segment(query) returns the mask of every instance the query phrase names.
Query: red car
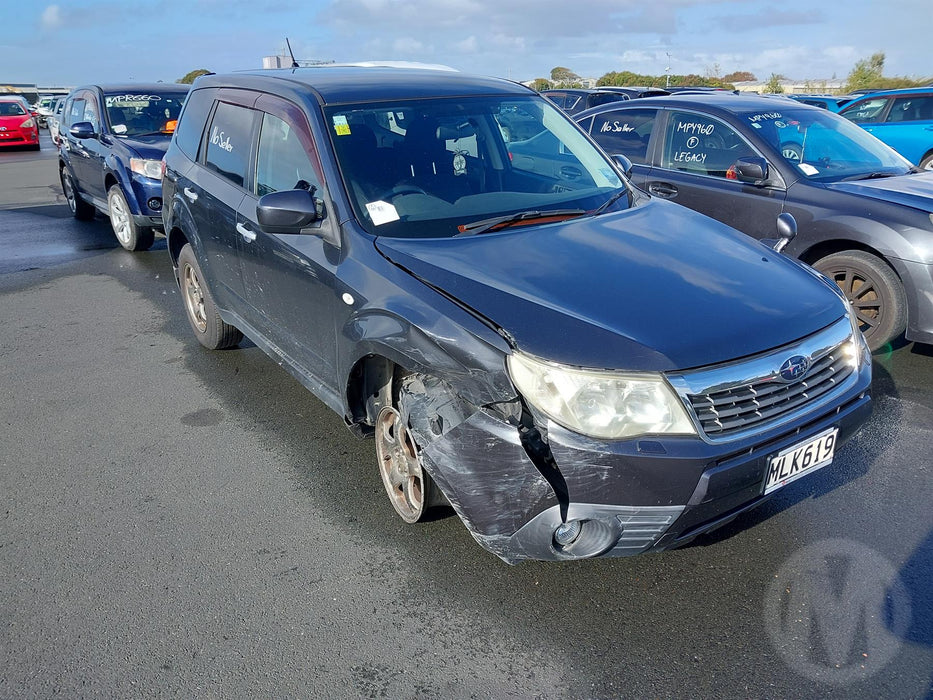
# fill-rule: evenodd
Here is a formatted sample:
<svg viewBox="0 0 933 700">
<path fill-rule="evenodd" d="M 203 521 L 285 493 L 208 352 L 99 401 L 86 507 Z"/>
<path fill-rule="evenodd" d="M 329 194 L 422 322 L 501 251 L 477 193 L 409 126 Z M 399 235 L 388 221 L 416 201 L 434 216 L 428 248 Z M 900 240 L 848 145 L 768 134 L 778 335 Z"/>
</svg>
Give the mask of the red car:
<svg viewBox="0 0 933 700">
<path fill-rule="evenodd" d="M 38 129 L 35 119 L 24 106 L 22 101 L 17 98 L 0 98 L 0 147 L 9 146 L 28 146 L 36 150 L 40 148 Z"/>
</svg>

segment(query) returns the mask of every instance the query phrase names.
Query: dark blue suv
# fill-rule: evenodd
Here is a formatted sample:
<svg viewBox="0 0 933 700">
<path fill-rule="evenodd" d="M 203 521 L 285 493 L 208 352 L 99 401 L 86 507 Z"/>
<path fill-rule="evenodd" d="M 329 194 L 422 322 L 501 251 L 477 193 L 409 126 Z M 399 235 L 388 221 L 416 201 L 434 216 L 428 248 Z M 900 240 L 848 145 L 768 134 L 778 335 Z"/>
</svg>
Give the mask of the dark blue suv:
<svg viewBox="0 0 933 700">
<path fill-rule="evenodd" d="M 165 229 L 187 319 L 199 343 L 212 350 L 233 347 L 244 334 L 340 415 L 356 434 L 375 437 L 376 462 L 391 503 L 405 522 L 421 521 L 433 506 L 450 504 L 479 543 L 507 561 L 620 556 L 678 546 L 756 506 L 788 483 L 829 464 L 870 413 L 870 356 L 851 310 L 837 286 L 808 267 L 718 222 L 635 189 L 606 155 L 554 104 L 516 83 L 444 71 L 374 67 L 330 66 L 203 77 L 195 82 L 164 162 Z M 510 140 L 520 119 L 526 140 Z"/>
<path fill-rule="evenodd" d="M 187 85 L 157 84 L 91 85 L 78 88 L 69 94 L 62 113 L 60 129 L 60 176 L 64 194 L 74 217 L 83 220 L 93 219 L 97 211 L 109 216 L 116 238 L 125 249 L 133 251 L 148 249 L 153 244 L 155 229 L 162 229 L 161 160 L 169 143 L 188 90 Z"/>
</svg>

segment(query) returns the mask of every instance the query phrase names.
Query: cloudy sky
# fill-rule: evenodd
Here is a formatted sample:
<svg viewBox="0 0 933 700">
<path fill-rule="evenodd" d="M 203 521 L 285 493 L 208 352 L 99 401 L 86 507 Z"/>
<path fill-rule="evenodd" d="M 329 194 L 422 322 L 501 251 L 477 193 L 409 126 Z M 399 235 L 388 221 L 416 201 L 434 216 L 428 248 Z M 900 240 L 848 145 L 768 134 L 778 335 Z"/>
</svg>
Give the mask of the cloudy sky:
<svg viewBox="0 0 933 700">
<path fill-rule="evenodd" d="M 566 66 L 584 77 L 598 77 L 614 69 L 661 75 L 669 64 L 672 74 L 750 71 L 764 81 L 774 72 L 795 79 L 845 78 L 856 61 L 880 50 L 886 54 L 886 76 L 933 77 L 933 57 L 928 46 L 933 27 L 931 0 L 825 0 L 797 3 L 754 0 L 252 0 L 60 0 L 56 3 L 18 3 L 17 13 L 5 13 L 0 40 L 0 69 L 6 82 L 68 86 L 88 82 L 176 80 L 192 69 L 203 68 L 217 72 L 261 67 L 262 57 L 281 52 L 287 35 L 298 59 L 348 60 L 391 60 L 442 63 L 463 71 L 523 80 L 547 76 L 553 66 Z"/>
</svg>

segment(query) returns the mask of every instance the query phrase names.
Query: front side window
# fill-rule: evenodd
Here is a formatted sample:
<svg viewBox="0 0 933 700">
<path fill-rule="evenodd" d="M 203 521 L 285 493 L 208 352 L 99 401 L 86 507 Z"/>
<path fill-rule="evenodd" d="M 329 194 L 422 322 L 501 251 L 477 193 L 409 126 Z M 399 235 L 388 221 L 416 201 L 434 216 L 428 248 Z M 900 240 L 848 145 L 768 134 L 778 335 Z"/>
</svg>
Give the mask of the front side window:
<svg viewBox="0 0 933 700">
<path fill-rule="evenodd" d="M 112 133 L 118 136 L 131 137 L 173 133 L 187 92 L 177 90 L 162 92 L 123 92 L 105 95 L 104 101 Z"/>
<path fill-rule="evenodd" d="M 647 154 L 650 137 L 657 113 L 657 109 L 630 109 L 605 112 L 594 116 L 590 134 L 610 156 L 620 154 L 627 156 L 633 163 L 648 163 Z"/>
<path fill-rule="evenodd" d="M 259 196 L 282 190 L 319 188 L 320 184 L 317 179 L 314 168 L 296 129 L 289 123 L 272 114 L 264 114 L 260 134 L 258 150 L 255 193 Z"/>
<path fill-rule="evenodd" d="M 334 106 L 325 109 L 325 119 L 344 182 L 360 224 L 372 234 L 401 237 L 447 237 L 466 232 L 460 227 L 492 217 L 530 211 L 573 210 L 582 213 L 594 210 L 625 187 L 612 164 L 552 102 L 536 96 L 523 97 L 462 97 L 445 99 L 411 100 L 363 106 Z M 627 206 L 628 198 L 619 198 L 619 207 Z"/>
<path fill-rule="evenodd" d="M 873 123 L 882 121 L 884 111 L 891 99 L 882 97 L 880 98 L 873 98 L 864 100 L 847 107 L 840 113 L 845 117 L 856 123 Z"/>
<path fill-rule="evenodd" d="M 206 166 L 240 187 L 245 187 L 247 180 L 247 171 L 252 139 L 255 111 L 238 105 L 220 102 L 215 111 L 208 131 L 205 160 Z"/>
<path fill-rule="evenodd" d="M 696 113 L 672 112 L 667 125 L 665 143 L 662 156 L 662 167 L 672 169 L 725 178 L 729 177 L 730 169 L 737 159 L 757 155 L 753 148 L 730 126 L 714 118 Z"/>
</svg>

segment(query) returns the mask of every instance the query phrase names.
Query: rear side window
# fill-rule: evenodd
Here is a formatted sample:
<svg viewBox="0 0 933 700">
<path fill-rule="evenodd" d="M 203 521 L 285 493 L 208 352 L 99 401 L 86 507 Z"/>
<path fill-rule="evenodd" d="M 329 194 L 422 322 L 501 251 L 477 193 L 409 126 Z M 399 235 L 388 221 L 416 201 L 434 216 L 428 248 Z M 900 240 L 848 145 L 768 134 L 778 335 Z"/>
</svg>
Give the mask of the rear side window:
<svg viewBox="0 0 933 700">
<path fill-rule="evenodd" d="M 933 95 L 921 95 L 916 96 L 911 96 L 899 97 L 895 99 L 888 116 L 887 122 L 896 122 L 925 121 L 933 120 Z"/>
<path fill-rule="evenodd" d="M 198 157 L 198 149 L 212 102 L 212 90 L 203 89 L 191 92 L 187 98 L 174 137 L 176 145 L 190 160 L 197 161 Z"/>
<path fill-rule="evenodd" d="M 621 154 L 626 156 L 634 163 L 644 164 L 648 162 L 647 155 L 648 144 L 657 113 L 655 109 L 631 109 L 605 112 L 594 117 L 590 132 L 593 137 L 608 154 L 613 155 Z"/>
<path fill-rule="evenodd" d="M 205 166 L 211 169 L 240 187 L 244 187 L 247 180 L 247 173 L 255 112 L 247 108 L 222 102 L 217 105 L 209 130 L 206 148 Z"/>
</svg>

